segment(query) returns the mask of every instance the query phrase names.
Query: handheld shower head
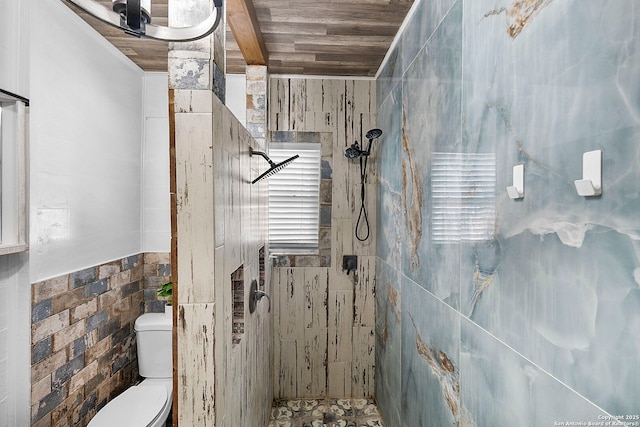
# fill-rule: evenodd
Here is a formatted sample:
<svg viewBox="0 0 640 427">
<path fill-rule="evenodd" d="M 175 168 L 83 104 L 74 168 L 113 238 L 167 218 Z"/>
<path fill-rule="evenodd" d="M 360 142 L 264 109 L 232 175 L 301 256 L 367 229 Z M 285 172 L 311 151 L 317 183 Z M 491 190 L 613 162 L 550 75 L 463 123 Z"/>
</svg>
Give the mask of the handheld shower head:
<svg viewBox="0 0 640 427">
<path fill-rule="evenodd" d="M 361 149 L 357 141 L 345 150 L 345 156 L 349 159 L 355 159 L 366 156 L 370 155 L 371 146 L 373 140 L 378 138 L 383 134 L 382 130 L 376 128 L 368 131 L 365 136 L 369 141 L 368 146 L 366 151 Z"/>
<path fill-rule="evenodd" d="M 345 156 L 349 159 L 354 159 L 358 158 L 362 156 L 364 152 L 359 148 L 359 145 L 357 141 L 345 150 Z"/>
<path fill-rule="evenodd" d="M 251 182 L 254 184 L 277 173 L 287 166 L 293 161 L 299 157 L 297 154 L 277 164 L 272 161 L 264 152 L 256 151 L 250 148 L 250 155 L 256 154 L 261 156 L 270 163 L 270 168 Z"/>
<path fill-rule="evenodd" d="M 379 129 L 375 128 L 368 131 L 365 136 L 368 140 L 368 145 L 366 151 L 361 149 L 357 141 L 345 150 L 345 157 L 350 160 L 359 159 L 361 182 L 361 203 L 360 212 L 356 223 L 355 234 L 356 238 L 360 241 L 364 241 L 368 239 L 370 230 L 368 216 L 366 211 L 365 198 L 365 188 L 367 173 L 366 175 L 368 157 L 370 154 L 373 140 L 379 138 L 383 133 L 383 131 Z M 359 227 L 360 229 L 361 220 L 364 220 L 366 234 L 361 238 Z"/>
<path fill-rule="evenodd" d="M 379 129 L 375 128 L 368 131 L 365 136 L 367 139 L 372 140 L 380 137 L 383 133 L 383 131 Z"/>
</svg>

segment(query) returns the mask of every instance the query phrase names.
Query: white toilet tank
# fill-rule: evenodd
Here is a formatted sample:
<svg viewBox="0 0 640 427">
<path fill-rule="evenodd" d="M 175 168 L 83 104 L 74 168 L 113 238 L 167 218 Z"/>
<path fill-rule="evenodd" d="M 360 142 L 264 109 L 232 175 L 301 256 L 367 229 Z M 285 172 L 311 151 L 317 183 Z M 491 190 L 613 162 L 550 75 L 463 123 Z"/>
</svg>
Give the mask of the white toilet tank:
<svg viewBox="0 0 640 427">
<path fill-rule="evenodd" d="M 162 313 L 148 313 L 142 315 L 136 319 L 134 327 L 137 339 L 137 352 L 139 372 L 142 377 L 147 378 L 172 378 L 172 318 Z"/>
</svg>

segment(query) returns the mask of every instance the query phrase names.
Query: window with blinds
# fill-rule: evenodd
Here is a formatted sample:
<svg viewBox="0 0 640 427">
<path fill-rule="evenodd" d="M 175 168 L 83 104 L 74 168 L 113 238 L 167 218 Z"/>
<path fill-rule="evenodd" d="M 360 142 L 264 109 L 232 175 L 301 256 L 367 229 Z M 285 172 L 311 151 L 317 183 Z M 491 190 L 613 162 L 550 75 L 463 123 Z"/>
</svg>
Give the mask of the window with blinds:
<svg viewBox="0 0 640 427">
<path fill-rule="evenodd" d="M 319 216 L 319 200 L 321 157 L 320 144 L 312 143 L 269 143 L 269 156 L 273 162 L 278 163 L 297 154 L 299 158 L 268 179 L 269 185 L 269 232 L 270 252 L 274 254 L 309 254 L 317 252 L 318 244 Z"/>
<path fill-rule="evenodd" d="M 28 247 L 28 211 L 26 203 L 26 198 L 28 181 L 27 158 L 28 100 L 9 93 L 0 89 L 0 255 L 26 251 Z"/>
<path fill-rule="evenodd" d="M 432 158 L 431 173 L 432 208 L 431 223 L 432 240 L 435 242 L 448 243 L 467 241 L 489 240 L 493 238 L 496 215 L 495 205 L 496 171 L 496 162 L 495 155 L 491 153 L 434 153 Z"/>
</svg>

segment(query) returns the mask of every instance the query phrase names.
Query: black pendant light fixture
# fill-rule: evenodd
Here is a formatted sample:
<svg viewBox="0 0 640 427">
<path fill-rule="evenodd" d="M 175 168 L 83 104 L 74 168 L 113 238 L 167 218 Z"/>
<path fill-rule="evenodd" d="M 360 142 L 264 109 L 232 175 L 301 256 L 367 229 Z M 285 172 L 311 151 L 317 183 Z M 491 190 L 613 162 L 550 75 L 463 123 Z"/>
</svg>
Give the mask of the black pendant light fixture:
<svg viewBox="0 0 640 427">
<path fill-rule="evenodd" d="M 68 1 L 96 18 L 133 36 L 173 42 L 183 42 L 197 40 L 211 34 L 217 28 L 222 16 L 222 0 L 214 0 L 214 9 L 210 16 L 198 24 L 188 27 L 175 27 L 159 26 L 152 24 L 151 9 L 151 0 L 112 0 L 112 11 L 105 7 L 94 0 L 66 0 Z"/>
</svg>

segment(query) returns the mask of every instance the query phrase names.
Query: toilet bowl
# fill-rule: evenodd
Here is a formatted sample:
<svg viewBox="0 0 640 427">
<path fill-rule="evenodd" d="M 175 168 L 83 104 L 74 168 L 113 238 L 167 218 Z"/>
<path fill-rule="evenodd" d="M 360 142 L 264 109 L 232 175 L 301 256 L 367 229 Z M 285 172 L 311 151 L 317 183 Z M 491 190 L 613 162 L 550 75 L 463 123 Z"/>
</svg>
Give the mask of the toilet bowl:
<svg viewBox="0 0 640 427">
<path fill-rule="evenodd" d="M 149 313 L 141 316 L 136 320 L 134 328 L 136 332 L 138 353 L 138 363 L 140 375 L 145 378 L 140 384 L 130 387 L 107 404 L 89 422 L 88 427 L 111 427 L 115 426 L 138 427 L 164 427 L 172 406 L 172 397 L 173 383 L 172 379 L 171 336 L 171 319 L 162 313 Z"/>
<path fill-rule="evenodd" d="M 129 388 L 103 407 L 89 423 L 88 427 L 111 427 L 115 426 L 146 427 L 164 427 L 172 405 L 172 381 L 148 379 L 137 385 Z"/>
</svg>

